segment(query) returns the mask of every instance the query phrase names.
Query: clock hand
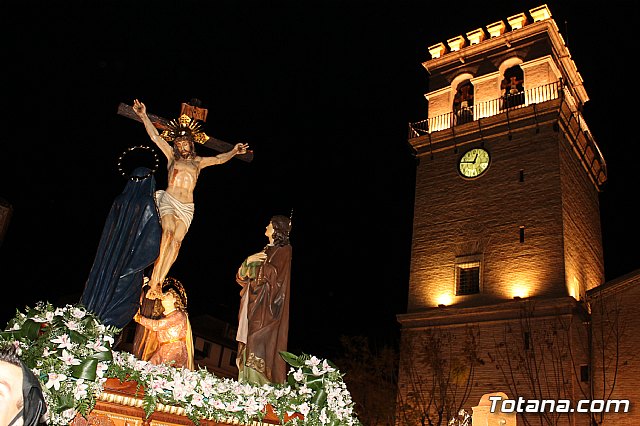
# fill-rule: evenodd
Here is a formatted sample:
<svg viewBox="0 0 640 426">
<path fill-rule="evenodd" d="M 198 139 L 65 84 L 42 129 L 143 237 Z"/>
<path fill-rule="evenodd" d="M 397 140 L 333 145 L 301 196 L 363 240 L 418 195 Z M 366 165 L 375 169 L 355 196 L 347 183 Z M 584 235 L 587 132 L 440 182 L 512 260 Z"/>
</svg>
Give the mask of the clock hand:
<svg viewBox="0 0 640 426">
<path fill-rule="evenodd" d="M 476 161 L 478 157 L 478 154 L 476 154 L 473 160 L 469 161 L 461 161 L 462 164 L 475 164 Z"/>
</svg>

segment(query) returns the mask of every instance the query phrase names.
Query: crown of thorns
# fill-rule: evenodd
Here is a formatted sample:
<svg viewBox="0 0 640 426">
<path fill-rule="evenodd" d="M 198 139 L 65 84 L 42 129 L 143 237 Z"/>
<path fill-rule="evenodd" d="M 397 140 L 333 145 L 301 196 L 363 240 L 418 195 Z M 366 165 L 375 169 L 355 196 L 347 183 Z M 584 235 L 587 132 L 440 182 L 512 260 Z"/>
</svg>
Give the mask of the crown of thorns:
<svg viewBox="0 0 640 426">
<path fill-rule="evenodd" d="M 209 138 L 202 129 L 202 122 L 192 118 L 185 114 L 183 114 L 177 119 L 171 120 L 161 135 L 167 142 L 172 142 L 176 139 L 182 137 L 191 137 L 196 143 L 204 144 Z"/>
</svg>

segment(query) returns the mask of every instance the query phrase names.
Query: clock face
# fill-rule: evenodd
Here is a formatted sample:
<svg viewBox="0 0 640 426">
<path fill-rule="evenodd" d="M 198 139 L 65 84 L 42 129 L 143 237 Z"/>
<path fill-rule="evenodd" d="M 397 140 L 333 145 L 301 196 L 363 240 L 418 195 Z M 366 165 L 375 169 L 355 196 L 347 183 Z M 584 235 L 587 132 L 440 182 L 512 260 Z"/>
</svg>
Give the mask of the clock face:
<svg viewBox="0 0 640 426">
<path fill-rule="evenodd" d="M 485 172 L 489 166 L 490 162 L 490 157 L 489 152 L 481 148 L 473 148 L 464 153 L 458 162 L 458 169 L 461 175 L 468 178 L 477 178 Z"/>
</svg>

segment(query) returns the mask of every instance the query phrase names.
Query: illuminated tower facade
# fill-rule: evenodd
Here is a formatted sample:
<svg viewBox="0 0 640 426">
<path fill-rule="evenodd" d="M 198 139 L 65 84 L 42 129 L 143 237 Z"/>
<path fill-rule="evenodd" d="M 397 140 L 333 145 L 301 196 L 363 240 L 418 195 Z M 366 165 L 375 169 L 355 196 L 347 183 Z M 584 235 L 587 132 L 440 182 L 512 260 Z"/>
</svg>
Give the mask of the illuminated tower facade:
<svg viewBox="0 0 640 426">
<path fill-rule="evenodd" d="M 598 194 L 607 178 L 605 161 L 580 111 L 589 98 L 580 75 L 547 6 L 540 6 L 428 47 L 432 58 L 422 64 L 429 74 L 428 117 L 409 126 L 409 141 L 419 161 L 417 165 L 411 265 L 407 313 L 399 315 L 404 346 L 400 372 L 399 418 L 407 406 L 416 405 L 413 366 L 423 364 L 423 375 L 434 356 L 425 354 L 434 339 L 452 339 L 462 346 L 472 327 L 477 355 L 466 407 L 476 406 L 482 394 L 500 391 L 513 397 L 513 385 L 503 375 L 506 358 L 499 353 L 500 340 L 521 343 L 523 352 L 533 350 L 536 321 L 552 320 L 573 324 L 587 291 L 605 282 Z M 577 396 L 580 379 L 573 377 L 560 392 Z M 577 354 L 565 368 L 584 366 L 585 360 Z M 570 328 L 563 332 L 570 341 L 579 337 Z M 529 325 L 523 325 L 523 316 L 528 317 Z"/>
</svg>

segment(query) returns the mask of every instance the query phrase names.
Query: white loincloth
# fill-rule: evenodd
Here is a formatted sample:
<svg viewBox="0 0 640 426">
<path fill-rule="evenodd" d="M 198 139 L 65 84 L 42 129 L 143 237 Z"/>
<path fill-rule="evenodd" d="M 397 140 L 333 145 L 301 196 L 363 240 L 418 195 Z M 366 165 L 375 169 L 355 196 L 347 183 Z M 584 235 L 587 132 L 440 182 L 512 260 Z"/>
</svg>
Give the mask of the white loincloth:
<svg viewBox="0 0 640 426">
<path fill-rule="evenodd" d="M 188 229 L 193 219 L 194 211 L 194 203 L 182 203 L 164 190 L 157 190 L 154 195 L 159 212 L 161 218 L 168 214 L 172 214 L 178 218 L 186 225 Z"/>
</svg>

